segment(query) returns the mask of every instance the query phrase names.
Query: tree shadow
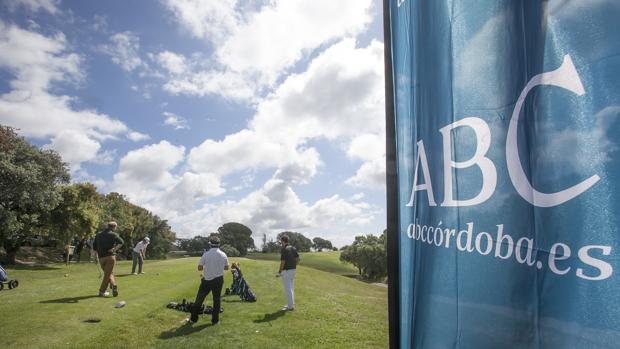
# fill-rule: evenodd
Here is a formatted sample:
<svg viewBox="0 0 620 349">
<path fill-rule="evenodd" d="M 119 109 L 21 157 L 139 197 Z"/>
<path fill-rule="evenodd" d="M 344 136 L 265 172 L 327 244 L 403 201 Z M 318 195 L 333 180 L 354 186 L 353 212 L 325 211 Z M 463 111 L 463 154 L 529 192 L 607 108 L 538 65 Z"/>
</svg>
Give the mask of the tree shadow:
<svg viewBox="0 0 620 349">
<path fill-rule="evenodd" d="M 38 303 L 61 303 L 68 304 L 77 303 L 81 300 L 83 300 L 91 298 L 96 298 L 99 296 L 95 295 L 90 295 L 86 296 L 70 297 L 41 301 Z"/>
<path fill-rule="evenodd" d="M 169 339 L 181 336 L 189 335 L 193 333 L 198 332 L 204 329 L 213 325 L 209 323 L 201 325 L 195 326 L 185 324 L 175 329 L 170 330 L 162 332 L 158 337 L 160 339 Z"/>
<path fill-rule="evenodd" d="M 286 310 L 279 310 L 273 313 L 264 314 L 264 317 L 260 319 L 253 320 L 254 323 L 259 323 L 270 322 L 277 319 L 282 316 L 288 311 Z"/>
</svg>

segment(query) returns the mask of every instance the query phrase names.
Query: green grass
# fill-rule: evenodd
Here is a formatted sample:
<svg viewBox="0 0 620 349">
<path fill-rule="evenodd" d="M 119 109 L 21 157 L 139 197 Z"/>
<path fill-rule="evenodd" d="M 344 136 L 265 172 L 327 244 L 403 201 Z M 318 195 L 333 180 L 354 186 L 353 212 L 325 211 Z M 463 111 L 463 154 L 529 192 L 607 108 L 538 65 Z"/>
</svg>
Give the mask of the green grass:
<svg viewBox="0 0 620 349">
<path fill-rule="evenodd" d="M 328 265 L 337 259 L 331 254 L 317 254 L 316 259 L 304 254 L 296 278 L 296 310 L 291 312 L 279 312 L 285 300 L 280 279 L 274 277 L 279 262 L 234 258 L 230 261 L 240 261 L 246 279 L 259 298 L 256 303 L 240 302 L 237 296 L 223 297 L 220 325 L 211 328 L 209 315 L 202 316 L 198 323 L 190 327 L 181 324 L 188 314 L 164 308 L 168 302 L 194 298 L 199 284 L 199 275 L 196 269 L 197 257 L 162 261 L 145 261 L 145 275 L 134 276 L 128 275 L 130 262 L 120 262 L 115 269 L 120 292 L 120 297 L 107 299 L 95 297 L 100 281 L 95 264 L 71 265 L 67 276 L 67 269 L 63 264 L 41 269 L 8 269 L 10 277 L 19 279 L 20 285 L 17 289 L 0 291 L 0 325 L 2 336 L 2 347 L 11 348 L 278 348 L 384 348 L 388 346 L 387 331 L 387 304 L 386 289 L 339 275 L 340 266 L 327 267 L 332 273 L 307 267 L 311 265 Z M 122 299 L 128 303 L 124 308 L 116 309 L 113 305 Z M 227 271 L 224 286 L 230 285 L 231 277 Z M 86 323 L 87 319 L 100 319 L 100 323 Z M 207 303 L 212 304 L 211 297 L 207 297 Z"/>
<path fill-rule="evenodd" d="M 358 271 L 351 263 L 344 263 L 339 260 L 340 255 L 340 251 L 332 251 L 328 252 L 318 252 L 300 253 L 300 266 L 312 268 L 344 276 L 354 277 L 358 275 Z M 280 261 L 280 254 L 276 253 L 252 253 L 247 256 L 249 259 L 259 260 Z"/>
</svg>

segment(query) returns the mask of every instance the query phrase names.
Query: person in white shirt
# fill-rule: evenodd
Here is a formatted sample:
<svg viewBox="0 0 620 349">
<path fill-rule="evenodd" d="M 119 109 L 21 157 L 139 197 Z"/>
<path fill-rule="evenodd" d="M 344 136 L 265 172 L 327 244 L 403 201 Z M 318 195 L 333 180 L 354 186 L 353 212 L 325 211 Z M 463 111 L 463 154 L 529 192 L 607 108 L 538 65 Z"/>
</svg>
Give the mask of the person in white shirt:
<svg viewBox="0 0 620 349">
<path fill-rule="evenodd" d="M 139 274 L 144 274 L 142 270 L 143 265 L 143 261 L 145 257 L 145 253 L 146 249 L 150 242 L 149 236 L 144 238 L 144 239 L 137 243 L 132 252 L 133 261 L 132 272 L 133 275 L 137 275 L 135 271 L 136 271 L 136 265 L 139 264 Z"/>
<path fill-rule="evenodd" d="M 198 321 L 199 310 L 202 308 L 203 301 L 210 292 L 213 292 L 213 300 L 212 323 L 214 325 L 218 324 L 221 305 L 221 292 L 224 280 L 224 271 L 229 269 L 228 259 L 225 253 L 219 249 L 220 239 L 216 236 L 210 236 L 209 243 L 211 248 L 202 255 L 198 265 L 198 270 L 203 272 L 201 283 L 191 310 L 191 314 L 190 318 L 186 319 L 188 324 L 192 324 Z"/>
</svg>

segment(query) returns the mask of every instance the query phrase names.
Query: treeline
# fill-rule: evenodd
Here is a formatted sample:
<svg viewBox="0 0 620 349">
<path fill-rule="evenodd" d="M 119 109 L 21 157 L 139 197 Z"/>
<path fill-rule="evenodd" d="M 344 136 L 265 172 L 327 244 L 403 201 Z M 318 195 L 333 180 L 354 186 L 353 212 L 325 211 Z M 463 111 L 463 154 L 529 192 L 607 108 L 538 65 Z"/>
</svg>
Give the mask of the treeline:
<svg viewBox="0 0 620 349">
<path fill-rule="evenodd" d="M 387 243 L 386 230 L 379 236 L 370 235 L 360 236 L 356 236 L 354 241 L 351 245 L 342 247 L 341 250 L 340 261 L 352 263 L 358 270 L 359 274 L 364 278 L 371 280 L 377 280 L 387 276 Z"/>
<path fill-rule="evenodd" d="M 329 250 L 336 250 L 338 249 L 333 247 L 331 241 L 318 237 L 316 237 L 311 240 L 301 233 L 288 231 L 285 231 L 278 234 L 276 240 L 271 239 L 267 240 L 266 234 L 263 234 L 263 243 L 261 252 L 266 253 L 273 253 L 280 252 L 281 248 L 280 240 L 283 235 L 287 235 L 289 238 L 289 244 L 295 247 L 300 252 L 310 252 L 311 248 L 316 251 Z"/>
<path fill-rule="evenodd" d="M 118 255 L 130 257 L 133 244 L 147 236 L 152 240 L 146 253 L 149 258 L 164 258 L 176 236 L 167 222 L 142 207 L 132 204 L 122 194 L 112 193 L 105 195 L 98 193 L 95 186 L 89 183 L 80 183 L 70 184 L 70 176 L 67 165 L 57 153 L 52 150 L 39 148 L 29 143 L 22 137 L 18 136 L 11 127 L 0 126 L 0 242 L 6 253 L 4 264 L 15 264 L 15 256 L 23 242 L 31 236 L 38 235 L 51 239 L 57 239 L 63 245 L 69 243 L 73 238 L 86 239 L 94 236 L 96 232 L 103 229 L 109 221 L 114 220 L 119 224 L 118 232 L 126 242 Z"/>
<path fill-rule="evenodd" d="M 177 246 L 182 250 L 194 255 L 201 255 L 204 251 L 209 249 L 209 237 L 216 234 L 220 239 L 220 249 L 230 257 L 237 257 L 247 255 L 248 251 L 256 249 L 253 238 L 251 237 L 252 233 L 251 229 L 242 224 L 234 222 L 230 222 L 219 227 L 216 232 L 211 233 L 207 236 L 197 236 L 187 239 L 177 239 Z"/>
</svg>

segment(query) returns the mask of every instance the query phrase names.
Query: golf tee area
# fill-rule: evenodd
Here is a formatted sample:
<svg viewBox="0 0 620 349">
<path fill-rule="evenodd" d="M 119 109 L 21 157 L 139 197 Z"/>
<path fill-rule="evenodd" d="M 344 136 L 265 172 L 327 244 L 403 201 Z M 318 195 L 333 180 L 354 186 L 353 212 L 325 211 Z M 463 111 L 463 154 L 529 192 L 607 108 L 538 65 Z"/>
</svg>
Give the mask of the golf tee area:
<svg viewBox="0 0 620 349">
<path fill-rule="evenodd" d="M 243 302 L 237 295 L 222 296 L 223 311 L 218 326 L 211 326 L 210 315 L 201 315 L 199 321 L 191 326 L 183 323 L 190 314 L 165 307 L 170 302 L 193 301 L 200 282 L 200 273 L 195 269 L 199 258 L 184 258 L 164 260 L 146 260 L 144 266 L 145 275 L 131 275 L 131 261 L 121 261 L 114 267 L 120 296 L 107 298 L 97 296 L 100 281 L 98 267 L 95 263 L 52 264 L 38 267 L 20 266 L 7 268 L 11 278 L 20 280 L 19 288 L 0 291 L 0 317 L 1 347 L 9 348 L 388 348 L 387 288 L 380 285 L 363 282 L 355 279 L 356 269 L 338 261 L 339 252 L 302 254 L 295 281 L 295 311 L 280 311 L 286 303 L 280 278 L 275 277 L 279 265 L 278 256 L 266 254 L 250 255 L 246 258 L 230 258 L 230 262 L 240 262 L 246 280 L 257 296 L 257 302 Z M 231 272 L 225 273 L 224 288 L 229 287 L 232 280 Z M 206 298 L 205 304 L 212 305 L 212 296 Z M 116 309 L 117 302 L 127 303 L 122 307 Z"/>
</svg>

